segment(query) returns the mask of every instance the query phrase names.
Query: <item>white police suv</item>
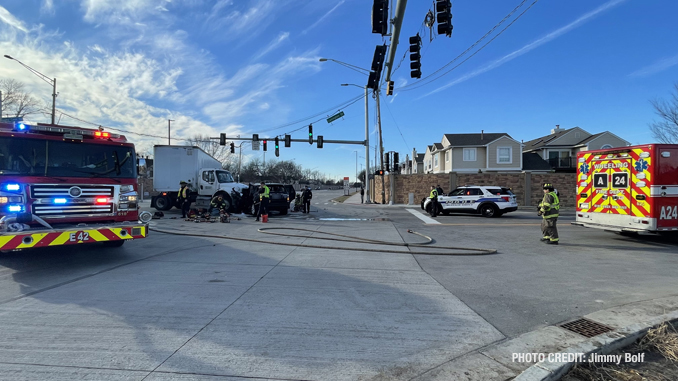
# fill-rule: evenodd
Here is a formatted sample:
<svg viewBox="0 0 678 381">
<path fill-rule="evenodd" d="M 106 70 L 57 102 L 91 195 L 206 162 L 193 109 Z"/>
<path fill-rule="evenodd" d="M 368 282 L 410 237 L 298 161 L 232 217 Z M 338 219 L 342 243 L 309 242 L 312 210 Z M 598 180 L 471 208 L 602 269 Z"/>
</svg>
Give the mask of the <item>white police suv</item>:
<svg viewBox="0 0 678 381">
<path fill-rule="evenodd" d="M 504 214 L 509 212 L 516 211 L 518 207 L 515 196 L 509 188 L 497 186 L 479 186 L 469 185 L 468 186 L 458 187 L 447 195 L 438 195 L 439 208 L 438 212 L 446 215 L 450 213 L 469 213 L 480 214 L 485 217 L 499 217 Z M 422 201 L 422 208 L 430 214 L 432 209 L 431 199 L 428 197 Z"/>
</svg>

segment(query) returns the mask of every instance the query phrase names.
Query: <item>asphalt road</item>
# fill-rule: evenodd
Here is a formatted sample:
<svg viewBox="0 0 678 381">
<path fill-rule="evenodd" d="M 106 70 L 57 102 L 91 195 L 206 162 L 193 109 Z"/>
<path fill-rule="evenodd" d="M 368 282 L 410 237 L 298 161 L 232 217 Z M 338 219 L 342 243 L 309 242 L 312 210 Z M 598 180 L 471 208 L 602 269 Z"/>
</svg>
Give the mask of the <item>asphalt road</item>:
<svg viewBox="0 0 678 381">
<path fill-rule="evenodd" d="M 174 235 L 152 232 L 149 237 L 115 249 L 96 245 L 73 248 L 55 248 L 0 254 L 0 379 L 184 380 L 241 379 L 409 379 L 455 357 L 506 338 L 612 306 L 676 294 L 675 281 L 678 245 L 658 238 L 632 238 L 568 225 L 574 216 L 566 211 L 560 221 L 560 246 L 540 244 L 539 218 L 531 211 L 523 210 L 494 219 L 463 215 L 438 216 L 436 224 L 427 224 L 414 214 L 423 212 L 417 207 L 336 204 L 330 201 L 342 191 L 315 191 L 311 214 L 272 215 L 269 224 L 256 224 L 250 216 L 228 224 L 194 224 L 172 218 L 178 211 L 166 212 L 167 218 L 153 223 L 156 227 L 171 231 L 244 237 L 273 244 Z M 494 248 L 500 253 L 487 256 L 410 255 L 404 247 L 381 247 L 387 252 L 371 252 L 365 243 L 330 241 L 320 231 L 394 242 L 422 242 L 408 229 L 432 237 L 439 246 Z M 256 231 L 260 226 L 310 229 L 314 238 L 266 236 Z M 303 244 L 322 245 L 328 248 L 307 248 Z"/>
</svg>

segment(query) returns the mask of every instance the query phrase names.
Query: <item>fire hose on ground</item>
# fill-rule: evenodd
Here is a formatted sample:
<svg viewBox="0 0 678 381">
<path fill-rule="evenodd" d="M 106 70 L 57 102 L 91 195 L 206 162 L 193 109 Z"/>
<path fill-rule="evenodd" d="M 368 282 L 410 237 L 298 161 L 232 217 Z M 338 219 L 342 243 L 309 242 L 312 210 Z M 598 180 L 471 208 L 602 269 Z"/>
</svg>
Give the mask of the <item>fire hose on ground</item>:
<svg viewBox="0 0 678 381">
<path fill-rule="evenodd" d="M 497 254 L 497 249 L 470 248 L 449 246 L 430 246 L 434 242 L 432 238 L 417 232 L 408 229 L 407 232 L 421 237 L 427 240 L 423 243 L 391 242 L 350 236 L 308 229 L 298 228 L 275 227 L 261 228 L 257 230 L 261 233 L 288 237 L 292 237 L 308 239 L 314 239 L 326 241 L 336 241 L 386 246 L 406 247 L 411 250 L 402 252 L 384 249 L 370 248 L 358 248 L 336 247 L 298 243 L 275 242 L 263 240 L 247 238 L 219 235 L 187 233 L 160 229 L 153 227 L 149 227 L 150 231 L 167 234 L 207 238 L 223 239 L 283 246 L 349 251 L 372 252 L 379 252 L 395 254 L 447 255 L 457 255 L 464 256 Z M 288 230 L 309 232 L 315 234 L 320 234 L 331 237 L 318 237 L 307 235 L 300 235 L 270 232 L 273 230 Z M 425 248 L 431 250 L 439 250 L 442 252 L 418 251 L 414 251 L 410 248 Z"/>
</svg>

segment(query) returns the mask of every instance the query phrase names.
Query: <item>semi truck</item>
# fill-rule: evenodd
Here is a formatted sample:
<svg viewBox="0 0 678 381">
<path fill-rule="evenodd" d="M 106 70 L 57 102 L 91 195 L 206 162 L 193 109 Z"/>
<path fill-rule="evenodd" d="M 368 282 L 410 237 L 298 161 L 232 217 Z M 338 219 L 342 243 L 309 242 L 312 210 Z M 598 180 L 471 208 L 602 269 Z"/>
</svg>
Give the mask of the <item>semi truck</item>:
<svg viewBox="0 0 678 381">
<path fill-rule="evenodd" d="M 189 186 L 189 201 L 195 202 L 197 206 L 206 208 L 213 197 L 221 194 L 228 205 L 229 210 L 233 210 L 233 199 L 230 194 L 235 191 L 239 194 L 249 186 L 235 182 L 229 171 L 223 169 L 220 162 L 197 146 L 177 146 L 155 145 L 154 149 L 153 172 L 153 189 L 159 193 L 151 198 L 151 206 L 161 211 L 165 211 L 175 207 L 179 207 L 177 200 L 181 181 L 187 182 Z"/>
<path fill-rule="evenodd" d="M 146 238 L 151 215 L 147 212 L 139 214 L 137 186 L 136 157 L 134 146 L 122 135 L 106 132 L 101 129 L 90 129 L 58 125 L 18 122 L 14 123 L 0 123 L 0 251 L 60 246 L 100 242 L 107 246 L 118 247 L 130 240 Z"/>
<path fill-rule="evenodd" d="M 678 145 L 664 144 L 648 144 L 633 146 L 580 152 L 577 157 L 577 189 L 575 225 L 624 233 L 654 233 L 674 236 L 678 234 Z"/>
</svg>

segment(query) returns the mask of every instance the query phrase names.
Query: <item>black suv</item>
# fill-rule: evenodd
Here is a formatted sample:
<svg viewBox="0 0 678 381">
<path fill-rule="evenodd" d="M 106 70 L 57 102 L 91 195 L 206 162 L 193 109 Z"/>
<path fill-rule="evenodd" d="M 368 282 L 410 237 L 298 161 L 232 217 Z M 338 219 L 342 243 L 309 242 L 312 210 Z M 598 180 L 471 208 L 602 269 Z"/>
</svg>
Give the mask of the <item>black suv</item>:
<svg viewBox="0 0 678 381">
<path fill-rule="evenodd" d="M 266 183 L 266 185 L 269 189 L 269 200 L 268 211 L 277 211 L 284 216 L 288 213 L 290 206 L 290 193 L 286 185 L 279 183 Z M 254 185 L 253 200 L 258 201 L 259 195 L 258 188 L 259 190 L 259 184 Z M 256 210 L 254 203 L 251 204 L 250 211 L 251 214 L 255 214 Z"/>
</svg>

